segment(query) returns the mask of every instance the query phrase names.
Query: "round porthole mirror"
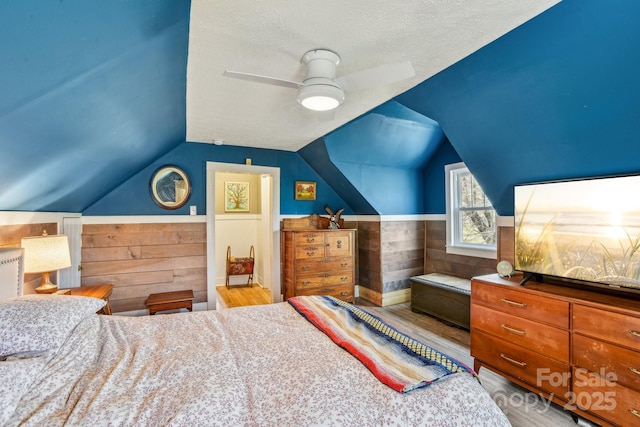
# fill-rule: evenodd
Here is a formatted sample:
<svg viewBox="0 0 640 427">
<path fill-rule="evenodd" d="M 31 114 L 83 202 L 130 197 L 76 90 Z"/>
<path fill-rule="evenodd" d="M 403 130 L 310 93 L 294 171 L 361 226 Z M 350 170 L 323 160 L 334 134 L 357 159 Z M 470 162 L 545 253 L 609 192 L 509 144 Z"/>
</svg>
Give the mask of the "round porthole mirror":
<svg viewBox="0 0 640 427">
<path fill-rule="evenodd" d="M 167 165 L 159 168 L 153 173 L 150 182 L 150 193 L 153 200 L 157 205 L 165 209 L 177 209 L 183 206 L 188 201 L 191 191 L 191 185 L 188 177 L 185 172 L 176 166 Z"/>
</svg>

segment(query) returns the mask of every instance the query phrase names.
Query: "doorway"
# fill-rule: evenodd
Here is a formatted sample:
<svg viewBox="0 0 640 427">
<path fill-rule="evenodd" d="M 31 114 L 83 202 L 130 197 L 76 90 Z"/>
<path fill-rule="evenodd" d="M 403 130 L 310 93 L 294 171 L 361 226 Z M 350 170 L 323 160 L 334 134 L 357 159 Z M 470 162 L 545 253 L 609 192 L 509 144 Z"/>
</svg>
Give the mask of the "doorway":
<svg viewBox="0 0 640 427">
<path fill-rule="evenodd" d="M 271 303 L 282 301 L 280 281 L 280 185 L 280 169 L 273 167 L 207 162 L 206 176 L 207 234 L 207 279 L 208 309 L 216 309 L 218 293 L 216 287 L 220 281 L 220 277 L 224 277 L 226 272 L 219 261 L 226 257 L 226 251 L 221 253 L 220 247 L 216 247 L 216 236 L 225 230 L 216 230 L 217 225 L 216 216 L 216 201 L 223 200 L 225 196 L 223 183 L 217 182 L 222 173 L 257 175 L 260 198 L 257 202 L 261 208 L 256 221 L 258 225 L 257 237 L 260 241 L 262 249 L 259 260 L 257 256 L 256 263 L 260 263 L 260 270 L 263 274 L 261 280 L 270 293 Z M 244 256 L 243 252 L 248 252 L 250 248 L 238 248 L 238 256 Z"/>
</svg>

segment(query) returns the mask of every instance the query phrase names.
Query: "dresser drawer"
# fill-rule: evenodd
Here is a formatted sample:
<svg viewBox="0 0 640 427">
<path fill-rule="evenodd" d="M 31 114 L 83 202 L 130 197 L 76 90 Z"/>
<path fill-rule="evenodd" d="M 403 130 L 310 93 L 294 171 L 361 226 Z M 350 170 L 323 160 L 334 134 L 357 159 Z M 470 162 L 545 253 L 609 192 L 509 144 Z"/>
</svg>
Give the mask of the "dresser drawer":
<svg viewBox="0 0 640 427">
<path fill-rule="evenodd" d="M 574 334 L 572 343 L 573 347 L 573 364 L 577 366 L 606 376 L 614 373 L 619 383 L 636 390 L 640 391 L 640 353 L 619 346 L 576 334 Z"/>
<path fill-rule="evenodd" d="M 569 303 L 564 301 L 519 291 L 505 286 L 498 286 L 490 285 L 474 280 L 473 280 L 471 290 L 473 304 L 481 304 L 509 314 L 541 322 L 568 329 L 569 325 Z"/>
<path fill-rule="evenodd" d="M 573 305 L 573 331 L 605 340 L 611 342 L 629 347 L 640 352 L 640 318 L 612 312 L 576 304 Z"/>
<path fill-rule="evenodd" d="M 353 284 L 353 276 L 350 270 L 345 272 L 338 272 L 315 274 L 297 276 L 296 281 L 296 292 L 305 289 L 317 288 L 328 285 L 336 285 Z"/>
<path fill-rule="evenodd" d="M 324 244 L 324 233 L 311 231 L 305 231 L 303 232 L 299 232 L 295 233 L 295 241 L 296 245 L 315 244 Z"/>
<path fill-rule="evenodd" d="M 347 256 L 352 256 L 352 236 L 351 232 L 343 232 L 337 231 L 335 232 L 327 233 L 325 237 L 326 251 L 326 257 Z"/>
<path fill-rule="evenodd" d="M 297 261 L 295 268 L 297 273 L 308 273 L 332 271 L 345 270 L 352 270 L 353 266 L 353 258 L 329 258 L 321 259 L 309 258 Z"/>
<path fill-rule="evenodd" d="M 472 328 L 476 328 L 552 358 L 565 363 L 569 362 L 569 331 L 532 321 L 478 305 L 474 303 L 471 308 L 472 314 Z"/>
<path fill-rule="evenodd" d="M 570 384 L 569 375 L 570 370 L 568 364 L 562 363 L 509 342 L 472 329 L 471 336 L 471 355 L 484 363 L 525 382 L 537 388 L 543 389 L 561 399 L 566 399 Z M 566 377 L 566 381 L 557 379 Z"/>
<path fill-rule="evenodd" d="M 304 289 L 300 289 L 296 290 L 296 295 L 324 295 L 333 296 L 342 300 L 350 302 L 354 301 L 354 285 L 342 285 L 340 286 L 325 286 L 320 288 Z"/>
<path fill-rule="evenodd" d="M 324 244 L 318 244 L 314 245 L 306 245 L 296 246 L 295 251 L 295 259 L 325 258 L 325 251 Z"/>
<path fill-rule="evenodd" d="M 572 392 L 569 404 L 590 412 L 622 426 L 636 426 L 640 425 L 640 392 L 627 388 L 620 384 L 605 381 L 596 375 L 583 373 L 581 374 L 574 372 Z"/>
</svg>

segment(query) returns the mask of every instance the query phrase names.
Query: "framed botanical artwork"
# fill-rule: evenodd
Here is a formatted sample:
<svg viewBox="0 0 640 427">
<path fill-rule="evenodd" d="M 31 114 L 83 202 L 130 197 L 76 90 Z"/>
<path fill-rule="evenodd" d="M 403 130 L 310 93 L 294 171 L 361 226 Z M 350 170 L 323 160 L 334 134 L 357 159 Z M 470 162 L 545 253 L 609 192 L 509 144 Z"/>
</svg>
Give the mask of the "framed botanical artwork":
<svg viewBox="0 0 640 427">
<path fill-rule="evenodd" d="M 304 181 L 295 181 L 295 200 L 316 200 L 316 182 Z"/>
<path fill-rule="evenodd" d="M 237 182 L 225 181 L 225 212 L 249 212 L 249 182 Z"/>
</svg>

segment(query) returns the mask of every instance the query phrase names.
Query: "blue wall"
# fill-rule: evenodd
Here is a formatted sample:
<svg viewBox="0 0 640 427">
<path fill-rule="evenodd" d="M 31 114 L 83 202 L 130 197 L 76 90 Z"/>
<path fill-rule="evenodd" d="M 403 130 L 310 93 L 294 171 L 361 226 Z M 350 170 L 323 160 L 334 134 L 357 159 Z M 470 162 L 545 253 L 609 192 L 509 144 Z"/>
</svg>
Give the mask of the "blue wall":
<svg viewBox="0 0 640 427">
<path fill-rule="evenodd" d="M 49 1 L 0 1 L 0 57 L 4 66 L 0 78 L 0 210 L 91 212 L 98 214 L 172 214 L 155 206 L 147 195 L 148 178 L 155 167 L 168 162 L 180 165 L 196 176 L 193 202 L 204 212 L 203 177 L 205 160 L 241 163 L 249 156 L 258 164 L 282 167 L 282 212 L 293 214 L 323 213 L 324 204 L 347 207 L 347 213 L 407 214 L 444 212 L 443 163 L 462 158 L 501 215 L 513 215 L 513 186 L 520 183 L 640 172 L 640 32 L 637 24 L 640 0 L 565 0 L 485 47 L 401 95 L 335 131 L 306 148 L 295 154 L 229 147 L 190 147 L 185 142 L 186 71 L 190 4 L 189 0 L 121 1 L 83 0 Z M 451 145 L 422 146 L 423 151 L 413 149 L 430 118 L 438 123 Z M 293 180 L 318 180 L 318 202 L 293 202 Z M 313 153 L 321 154 L 322 160 L 308 156 Z"/>
<path fill-rule="evenodd" d="M 253 165 L 280 167 L 280 214 L 325 214 L 324 205 L 328 204 L 334 211 L 341 207 L 345 207 L 345 214 L 352 213 L 351 209 L 311 167 L 296 153 L 285 151 L 229 146 L 222 146 L 185 142 L 149 165 L 123 184 L 84 211 L 82 215 L 189 215 L 189 205 L 196 205 L 200 215 L 206 214 L 206 165 L 208 161 L 226 163 L 245 164 L 245 158 L 251 158 Z M 192 193 L 186 205 L 176 210 L 166 210 L 159 207 L 153 202 L 149 194 L 149 181 L 153 172 L 159 167 L 166 164 L 176 165 L 186 172 L 192 182 Z M 294 196 L 294 186 L 296 180 L 317 182 L 317 201 L 295 201 Z"/>
<path fill-rule="evenodd" d="M 190 5 L 190 0 L 121 1 L 86 0 L 44 1 L 1 1 L 0 4 L 0 177 L 0 210 L 19 210 L 80 212 L 96 200 L 161 155 L 185 140 L 186 126 L 186 74 Z"/>
<path fill-rule="evenodd" d="M 513 215 L 513 188 L 515 184 L 549 180 L 640 172 L 640 49 L 640 2 L 635 0 L 594 1 L 565 0 L 556 6 L 414 88 L 397 97 L 396 101 L 438 121 L 455 149 L 482 186 L 500 215 Z"/>
<path fill-rule="evenodd" d="M 445 165 L 457 163 L 462 161 L 448 140 L 445 140 L 440 146 L 425 168 L 423 175 L 425 192 L 424 196 L 425 200 L 425 206 L 424 213 L 429 214 L 446 214 L 446 208 Z"/>
<path fill-rule="evenodd" d="M 314 169 L 327 180 L 342 197 L 350 201 L 351 207 L 359 214 L 381 214 L 386 215 L 409 214 L 420 214 L 424 212 L 425 194 L 423 169 L 444 140 L 444 135 L 438 123 L 391 100 L 300 150 L 301 154 Z"/>
</svg>

